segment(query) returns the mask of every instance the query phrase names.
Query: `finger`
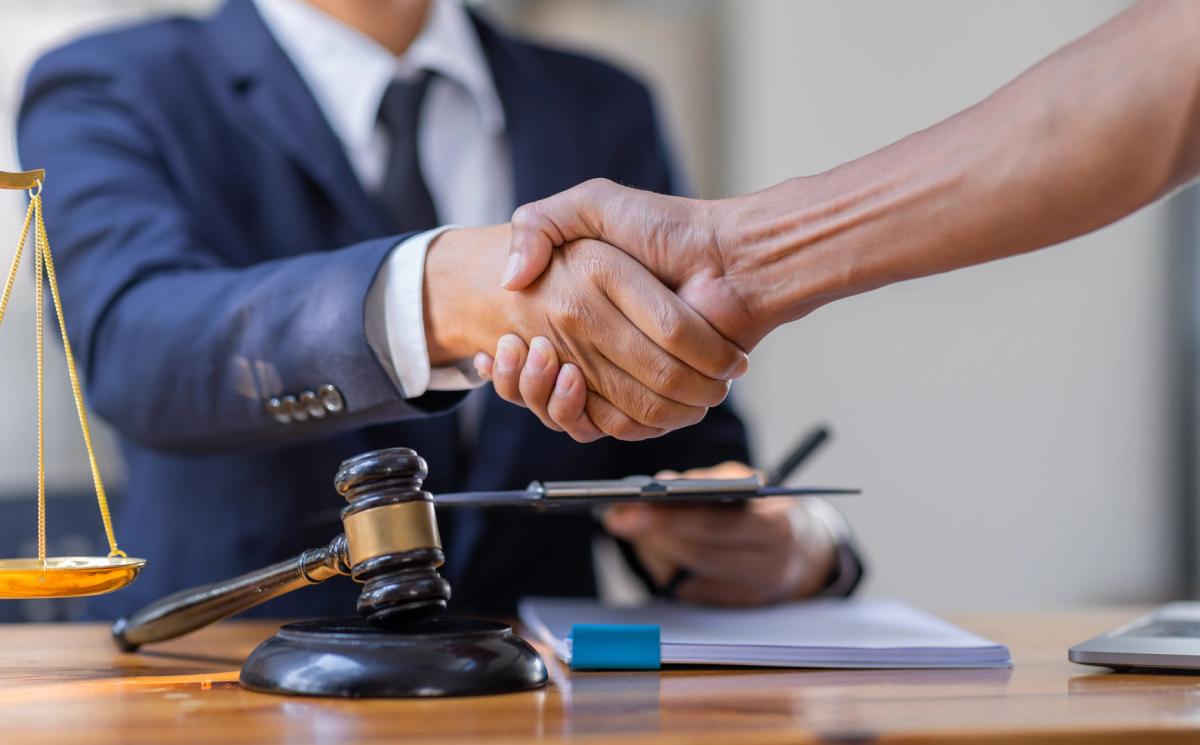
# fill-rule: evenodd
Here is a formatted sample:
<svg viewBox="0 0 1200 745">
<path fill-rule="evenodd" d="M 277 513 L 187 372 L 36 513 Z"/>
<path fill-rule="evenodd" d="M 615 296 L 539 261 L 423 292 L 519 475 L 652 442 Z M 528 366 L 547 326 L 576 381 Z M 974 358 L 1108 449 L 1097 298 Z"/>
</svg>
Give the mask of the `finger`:
<svg viewBox="0 0 1200 745">
<path fill-rule="evenodd" d="M 719 606 L 738 607 L 756 606 L 778 601 L 781 597 L 761 585 L 734 580 L 709 578 L 701 576 L 693 576 L 679 587 L 675 594 L 677 598 L 689 603 Z"/>
<path fill-rule="evenodd" d="M 737 505 L 647 505 L 646 509 L 657 533 L 667 540 L 696 543 L 704 546 L 761 550 L 787 541 L 789 524 L 787 514 L 763 514 L 750 508 Z"/>
<path fill-rule="evenodd" d="M 638 540 L 639 545 L 650 547 L 666 560 L 675 565 L 685 567 L 698 577 L 757 585 L 773 589 L 779 587 L 785 567 L 779 566 L 787 561 L 786 551 L 791 547 L 773 547 L 765 551 L 763 547 L 729 546 L 688 540 L 677 536 L 658 534 L 646 534 Z"/>
<path fill-rule="evenodd" d="M 746 464 L 736 461 L 726 461 L 714 466 L 688 469 L 681 474 L 675 474 L 676 477 L 695 479 L 731 479 L 744 478 L 757 475 L 761 477 L 761 472 Z"/>
<path fill-rule="evenodd" d="M 690 602 L 723 605 L 754 605 L 765 601 L 767 593 L 753 582 L 747 582 L 742 578 L 731 579 L 710 577 L 698 574 L 688 564 L 680 562 L 678 558 L 654 541 L 642 540 L 633 543 L 636 556 L 656 586 L 661 587 L 668 583 L 680 569 L 687 569 L 691 575 L 674 589 L 674 597 Z"/>
<path fill-rule="evenodd" d="M 643 333 L 631 319 L 621 317 L 621 325 L 615 325 L 612 332 L 593 340 L 596 349 L 643 388 L 659 397 L 684 406 L 706 409 L 718 405 L 727 397 L 730 386 L 728 381 L 712 379 L 696 371 L 660 347 L 656 341 Z M 654 422 L 640 420 L 650 425 Z"/>
<path fill-rule="evenodd" d="M 474 357 L 473 364 L 476 371 L 481 380 L 487 381 L 491 380 L 494 361 L 491 356 L 483 352 L 478 352 Z"/>
<path fill-rule="evenodd" d="M 620 440 L 629 441 L 638 441 L 655 438 L 668 433 L 670 429 L 649 426 L 634 419 L 596 392 L 589 392 L 585 408 L 586 414 L 596 427 L 606 434 Z"/>
<path fill-rule="evenodd" d="M 650 391 L 676 402 L 696 407 L 709 407 L 719 405 L 728 394 L 729 382 L 712 378 L 694 369 L 666 348 L 672 334 L 682 341 L 703 335 L 705 330 L 715 335 L 717 345 L 731 346 L 700 317 L 642 267 L 630 264 L 630 259 L 606 250 L 600 260 L 617 262 L 609 271 L 595 271 L 592 275 L 613 305 L 609 327 L 613 331 L 592 340 L 597 349 Z M 638 417 L 621 403 L 606 396 L 626 412 Z M 695 333 L 683 330 L 685 326 L 694 327 Z M 657 423 L 639 418 L 645 424 Z M 742 353 L 733 346 L 736 355 Z"/>
<path fill-rule="evenodd" d="M 525 406 L 519 390 L 519 379 L 521 370 L 524 366 L 528 349 L 523 340 L 516 335 L 506 334 L 499 339 L 492 371 L 493 385 L 498 395 L 505 400 L 520 406 Z"/>
<path fill-rule="evenodd" d="M 590 311 L 592 315 L 583 331 L 563 335 L 555 340 L 567 352 L 562 356 L 586 369 L 585 381 L 590 392 L 587 399 L 586 411 L 592 422 L 607 434 L 623 440 L 645 439 L 697 423 L 705 416 L 708 408 L 680 403 L 657 393 L 649 388 L 629 371 L 611 361 L 605 349 L 616 355 L 624 355 L 622 364 L 634 368 L 647 363 L 638 361 L 646 357 L 664 353 L 653 348 L 653 344 L 612 306 L 597 302 Z"/>
<path fill-rule="evenodd" d="M 593 179 L 553 196 L 521 206 L 514 213 L 511 220 L 512 233 L 509 256 L 502 284 L 506 290 L 519 290 L 525 288 L 543 273 L 551 260 L 554 248 L 574 239 L 585 237 L 602 238 L 600 211 L 604 210 L 606 203 L 605 197 L 612 188 L 621 188 L 612 182 L 602 179 Z"/>
<path fill-rule="evenodd" d="M 603 515 L 603 524 L 608 532 L 618 537 L 628 540 L 634 540 L 646 534 L 654 525 L 654 520 L 646 505 L 632 504 L 625 505 L 615 505 L 606 510 Z"/>
<path fill-rule="evenodd" d="M 591 421 L 586 412 L 588 392 L 582 372 L 573 363 L 562 364 L 548 407 L 548 416 L 577 442 L 588 443 L 602 438 L 606 435 Z"/>
<path fill-rule="evenodd" d="M 564 431 L 548 413 L 548 407 L 556 382 L 560 368 L 556 351 L 550 341 L 544 337 L 536 337 L 531 340 L 527 356 L 519 377 L 518 389 L 521 397 L 525 404 L 542 422 L 547 427 L 556 431 Z"/>
<path fill-rule="evenodd" d="M 605 289 L 617 308 L 660 348 L 688 367 L 691 371 L 710 381 L 707 390 L 714 395 L 720 390 L 719 399 L 706 405 L 718 404 L 727 392 L 727 386 L 717 387 L 712 383 L 728 381 L 740 376 L 748 370 L 748 355 L 736 345 L 724 338 L 699 314 L 631 258 L 614 256 L 615 270 L 607 275 L 612 278 Z M 700 382 L 686 377 L 679 382 L 687 381 L 694 386 Z"/>
<path fill-rule="evenodd" d="M 637 557 L 656 587 L 663 587 L 681 567 L 668 557 L 656 550 L 652 544 L 640 544 L 635 543 L 634 547 Z M 682 584 L 687 584 L 693 580 L 690 578 Z"/>
<path fill-rule="evenodd" d="M 718 387 L 717 401 L 724 395 L 726 383 L 708 379 L 692 371 L 660 349 L 613 305 L 604 288 L 611 280 L 608 260 L 622 255 L 612 247 L 592 241 L 572 243 L 564 247 L 561 265 L 566 273 L 557 282 L 570 288 L 547 299 L 549 333 L 562 361 L 576 363 L 584 373 L 588 387 L 624 415 L 616 416 L 594 397 L 589 394 L 587 412 L 593 423 L 603 431 L 621 439 L 642 439 L 655 433 L 628 425 L 630 421 L 664 432 L 695 424 L 708 412 L 705 406 L 683 403 L 652 389 L 655 381 L 664 379 L 661 370 L 686 372 L 705 384 Z M 670 292 L 650 276 L 655 292 Z M 642 277 L 650 277 L 643 267 Z"/>
</svg>

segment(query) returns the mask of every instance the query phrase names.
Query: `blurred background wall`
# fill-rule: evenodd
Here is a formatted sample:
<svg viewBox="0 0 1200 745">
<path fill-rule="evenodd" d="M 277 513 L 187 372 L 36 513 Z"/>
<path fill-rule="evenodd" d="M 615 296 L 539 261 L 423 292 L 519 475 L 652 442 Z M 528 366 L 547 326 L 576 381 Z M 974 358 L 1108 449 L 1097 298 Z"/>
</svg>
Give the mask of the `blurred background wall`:
<svg viewBox="0 0 1200 745">
<path fill-rule="evenodd" d="M 1167 210 L 1161 206 L 1054 251 L 903 285 L 837 304 L 771 336 L 754 354 L 752 373 L 735 387 L 763 461 L 773 460 L 808 424 L 825 420 L 835 427 L 835 443 L 804 472 L 803 481 L 864 486 L 867 495 L 843 503 L 871 560 L 870 594 L 898 595 L 935 609 L 1015 608 L 1155 600 L 1182 593 L 1187 573 L 1181 453 L 1174 427 L 1180 407 L 1179 354 L 1172 351 L 1171 259 Z M 1120 0 L 1073 0 L 967 3 L 944 0 L 869 2 L 838 0 L 492 0 L 485 11 L 536 37 L 596 52 L 638 73 L 654 86 L 693 192 L 706 197 L 757 190 L 790 176 L 816 173 L 873 150 L 973 103 L 1048 53 L 1122 9 Z M 168 10 L 203 12 L 213 0 L 44 0 L 35 4 L 2 0 L 7 43 L 0 50 L 0 164 L 15 165 L 9 127 L 25 69 L 40 49 L 96 25 Z M 0 389 L 7 393 L 0 434 L 0 494 L 28 500 L 33 484 L 33 377 L 31 292 L 25 286 L 0 334 Z M 62 366 L 50 367 L 51 485 L 60 492 L 87 492 L 87 481 Z M 13 194 L 0 195 L 0 248 L 15 238 L 23 203 Z M 108 447 L 107 471 L 116 473 L 116 454 Z"/>
</svg>

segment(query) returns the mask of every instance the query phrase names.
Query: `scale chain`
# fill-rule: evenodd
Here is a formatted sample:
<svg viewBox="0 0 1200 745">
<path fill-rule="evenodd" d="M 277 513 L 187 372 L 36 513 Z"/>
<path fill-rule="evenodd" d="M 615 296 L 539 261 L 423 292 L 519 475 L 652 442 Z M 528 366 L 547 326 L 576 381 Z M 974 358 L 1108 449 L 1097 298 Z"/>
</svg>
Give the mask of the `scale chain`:
<svg viewBox="0 0 1200 745">
<path fill-rule="evenodd" d="M 44 434 L 44 283 L 48 284 L 62 338 L 72 394 L 77 412 L 106 539 L 110 550 L 108 556 L 126 558 L 126 553 L 118 548 L 106 495 L 93 446 L 87 414 L 74 356 L 67 334 L 62 304 L 48 238 L 44 223 L 40 180 L 36 192 L 30 189 L 30 202 L 24 221 L 14 257 L 0 299 L 0 323 L 3 322 L 31 227 L 34 233 L 34 251 L 37 388 L 37 476 L 38 560 L 44 569 L 46 565 L 46 524 Z"/>
<path fill-rule="evenodd" d="M 46 528 L 44 438 L 44 325 L 43 321 L 44 305 L 44 264 L 42 247 L 41 232 L 35 228 L 34 248 L 35 252 L 35 308 L 36 342 L 37 424 L 37 526 L 38 558 L 44 570 L 46 564 Z M 36 221 L 38 197 L 33 200 Z"/>
</svg>

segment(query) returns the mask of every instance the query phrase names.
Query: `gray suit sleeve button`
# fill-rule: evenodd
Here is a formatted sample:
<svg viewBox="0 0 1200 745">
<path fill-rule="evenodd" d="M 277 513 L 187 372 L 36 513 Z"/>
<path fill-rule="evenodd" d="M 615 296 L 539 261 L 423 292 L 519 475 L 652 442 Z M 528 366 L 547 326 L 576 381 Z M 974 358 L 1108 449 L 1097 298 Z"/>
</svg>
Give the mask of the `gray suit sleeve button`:
<svg viewBox="0 0 1200 745">
<path fill-rule="evenodd" d="M 291 422 L 291 416 L 281 399 L 277 397 L 272 397 L 266 402 L 265 407 L 266 411 L 278 422 L 286 424 Z"/>
<path fill-rule="evenodd" d="M 323 418 L 327 414 L 324 405 L 313 391 L 303 391 L 298 398 L 300 404 L 311 417 L 315 419 Z"/>
<path fill-rule="evenodd" d="M 335 414 L 342 412 L 345 408 L 345 403 L 341 393 L 336 387 L 330 384 L 326 384 L 319 387 L 316 393 L 327 412 Z"/>
<path fill-rule="evenodd" d="M 307 410 L 299 402 L 296 397 L 292 395 L 283 397 L 283 403 L 292 420 L 296 422 L 305 422 L 309 417 Z"/>
</svg>

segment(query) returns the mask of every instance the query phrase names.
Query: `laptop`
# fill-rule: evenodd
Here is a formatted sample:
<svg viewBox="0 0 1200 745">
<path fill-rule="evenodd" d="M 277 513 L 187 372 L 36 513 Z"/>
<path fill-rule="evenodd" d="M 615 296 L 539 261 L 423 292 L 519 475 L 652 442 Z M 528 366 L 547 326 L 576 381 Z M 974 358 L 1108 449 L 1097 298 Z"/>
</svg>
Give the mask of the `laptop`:
<svg viewBox="0 0 1200 745">
<path fill-rule="evenodd" d="M 1067 658 L 1074 663 L 1104 666 L 1117 669 L 1163 669 L 1200 671 L 1200 602 L 1174 602 L 1163 606 L 1131 622 L 1070 648 Z"/>
</svg>

